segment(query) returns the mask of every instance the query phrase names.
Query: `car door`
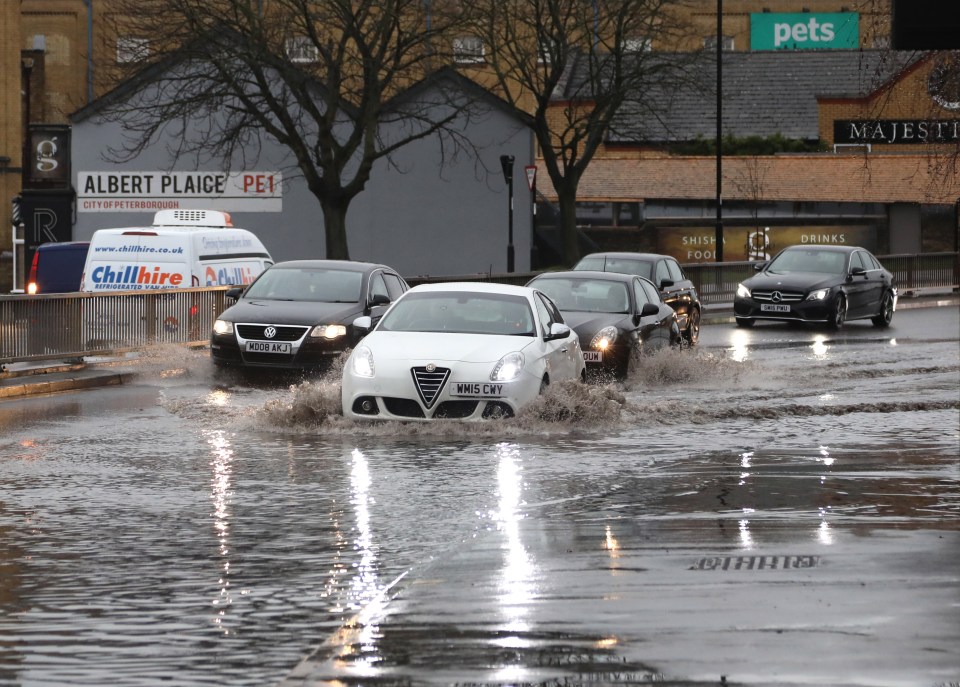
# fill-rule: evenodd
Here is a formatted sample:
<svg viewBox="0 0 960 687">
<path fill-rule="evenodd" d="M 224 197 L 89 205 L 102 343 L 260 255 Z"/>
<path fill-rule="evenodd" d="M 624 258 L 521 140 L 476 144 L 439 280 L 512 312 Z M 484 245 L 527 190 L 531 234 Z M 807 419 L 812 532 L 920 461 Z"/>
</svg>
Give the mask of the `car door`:
<svg viewBox="0 0 960 687">
<path fill-rule="evenodd" d="M 861 316 L 872 316 L 878 314 L 880 307 L 880 301 L 886 287 L 883 272 L 877 262 L 866 251 L 857 251 L 856 254 L 860 259 L 865 271 L 863 298 Z"/>
<path fill-rule="evenodd" d="M 864 316 L 867 312 L 871 292 L 870 273 L 863 261 L 859 251 L 854 251 L 850 256 L 847 268 L 846 289 L 848 300 L 847 309 L 847 319 L 852 319 Z M 879 277 L 875 276 L 874 281 L 879 284 Z"/>
<path fill-rule="evenodd" d="M 669 345 L 670 341 L 669 318 L 673 310 L 662 301 L 660 294 L 652 284 L 639 279 L 633 279 L 633 290 L 636 303 L 636 309 L 634 313 L 640 343 L 644 352 L 651 352 Z M 644 306 L 651 303 L 658 307 L 658 312 L 654 315 L 640 316 Z"/>
<path fill-rule="evenodd" d="M 670 272 L 667 258 L 658 260 L 653 271 L 654 278 L 653 280 L 661 295 L 664 302 L 676 311 L 681 307 L 681 287 L 676 285 Z"/>
<path fill-rule="evenodd" d="M 564 323 L 562 317 L 553 303 L 541 293 L 537 292 L 534 299 L 536 304 L 538 318 L 542 327 L 543 335 L 541 341 L 544 348 L 549 372 L 552 380 L 576 378 L 577 373 L 576 356 L 581 355 L 577 335 L 572 330 L 566 338 L 550 340 L 544 340 L 554 322 Z"/>
</svg>

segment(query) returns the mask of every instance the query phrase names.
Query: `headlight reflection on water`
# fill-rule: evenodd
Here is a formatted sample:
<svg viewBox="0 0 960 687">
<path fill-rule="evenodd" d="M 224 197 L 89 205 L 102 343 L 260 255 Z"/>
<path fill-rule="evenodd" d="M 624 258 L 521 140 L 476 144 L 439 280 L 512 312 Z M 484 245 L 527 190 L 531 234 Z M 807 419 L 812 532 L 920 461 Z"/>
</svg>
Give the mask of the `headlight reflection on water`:
<svg viewBox="0 0 960 687">
<path fill-rule="evenodd" d="M 230 502 L 232 498 L 232 484 L 234 452 L 225 432 L 218 430 L 207 433 L 207 441 L 211 448 L 212 457 L 210 464 L 212 470 L 211 487 L 211 498 L 213 505 L 214 529 L 217 537 L 219 552 L 221 559 L 221 573 L 218 580 L 219 594 L 211 604 L 218 609 L 212 622 L 223 630 L 224 634 L 230 634 L 230 630 L 224 626 L 227 610 L 232 603 L 232 594 L 230 588 L 230 547 L 229 543 L 230 529 Z"/>
</svg>

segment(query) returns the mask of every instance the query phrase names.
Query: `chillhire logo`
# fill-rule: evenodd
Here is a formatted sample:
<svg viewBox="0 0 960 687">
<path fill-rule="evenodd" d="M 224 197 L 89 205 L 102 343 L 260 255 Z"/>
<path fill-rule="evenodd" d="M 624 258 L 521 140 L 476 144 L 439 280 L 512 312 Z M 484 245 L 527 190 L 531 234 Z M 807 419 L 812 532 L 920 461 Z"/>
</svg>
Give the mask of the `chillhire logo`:
<svg viewBox="0 0 960 687">
<path fill-rule="evenodd" d="M 95 290 L 136 290 L 145 289 L 176 288 L 182 286 L 183 276 L 180 272 L 166 272 L 159 266 L 150 267 L 139 265 L 130 265 L 114 267 L 109 265 L 101 265 L 92 270 L 91 279 L 95 286 Z"/>
</svg>

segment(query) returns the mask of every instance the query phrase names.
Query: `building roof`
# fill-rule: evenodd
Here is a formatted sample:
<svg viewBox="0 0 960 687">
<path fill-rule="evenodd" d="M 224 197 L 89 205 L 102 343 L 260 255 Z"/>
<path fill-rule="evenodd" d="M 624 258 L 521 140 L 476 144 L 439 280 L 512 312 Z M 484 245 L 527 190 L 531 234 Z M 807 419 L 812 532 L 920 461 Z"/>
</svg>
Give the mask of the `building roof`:
<svg viewBox="0 0 960 687">
<path fill-rule="evenodd" d="M 923 54 L 911 51 L 867 50 L 818 50 L 810 51 L 724 52 L 722 67 L 722 133 L 739 137 L 780 135 L 791 139 L 816 140 L 820 137 L 817 97 L 863 97 L 878 90 L 910 66 L 923 58 Z M 607 138 L 608 144 L 627 144 L 687 141 L 699 138 L 713 139 L 716 135 L 716 56 L 705 52 L 699 61 L 683 67 L 684 77 L 651 84 L 648 90 L 621 109 Z M 689 63 L 689 56 L 676 56 L 676 60 Z"/>
<path fill-rule="evenodd" d="M 899 202 L 953 204 L 960 198 L 960 177 L 957 173 L 958 161 L 950 156 L 938 158 L 923 154 L 853 155 L 826 154 L 725 157 L 722 161 L 724 201 L 765 201 L 890 203 Z M 716 158 L 712 156 L 664 157 L 642 158 L 594 158 L 579 183 L 578 201 L 697 200 L 710 199 L 716 197 Z M 538 163 L 537 188 L 548 200 L 556 200 L 557 196 L 541 159 Z"/>
</svg>

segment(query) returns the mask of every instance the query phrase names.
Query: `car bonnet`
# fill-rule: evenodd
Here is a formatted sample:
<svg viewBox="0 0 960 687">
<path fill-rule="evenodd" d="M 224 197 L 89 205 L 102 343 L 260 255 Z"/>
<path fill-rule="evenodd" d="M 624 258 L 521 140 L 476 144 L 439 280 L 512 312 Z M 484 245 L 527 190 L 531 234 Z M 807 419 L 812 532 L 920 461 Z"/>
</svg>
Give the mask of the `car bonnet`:
<svg viewBox="0 0 960 687">
<path fill-rule="evenodd" d="M 506 354 L 515 351 L 522 351 L 535 341 L 535 337 L 467 334 L 458 333 L 404 332 L 386 332 L 374 331 L 365 338 L 361 345 L 366 345 L 372 350 L 375 360 L 409 360 L 413 365 L 423 361 L 442 362 L 495 363 Z"/>
</svg>

